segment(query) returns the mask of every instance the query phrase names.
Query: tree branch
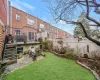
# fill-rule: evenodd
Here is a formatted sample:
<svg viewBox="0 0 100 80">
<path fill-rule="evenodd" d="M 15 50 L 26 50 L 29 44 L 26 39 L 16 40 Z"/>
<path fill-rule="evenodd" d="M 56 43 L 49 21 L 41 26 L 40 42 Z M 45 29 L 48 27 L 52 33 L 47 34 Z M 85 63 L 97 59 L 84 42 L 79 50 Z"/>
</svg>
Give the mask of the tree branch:
<svg viewBox="0 0 100 80">
<path fill-rule="evenodd" d="M 96 20 L 90 17 L 89 16 L 89 4 L 88 0 L 86 0 L 86 3 L 87 7 L 86 5 L 87 10 L 86 14 L 86 18 L 91 21 L 98 25 L 98 28 L 100 26 L 100 22 L 99 22 Z"/>
</svg>

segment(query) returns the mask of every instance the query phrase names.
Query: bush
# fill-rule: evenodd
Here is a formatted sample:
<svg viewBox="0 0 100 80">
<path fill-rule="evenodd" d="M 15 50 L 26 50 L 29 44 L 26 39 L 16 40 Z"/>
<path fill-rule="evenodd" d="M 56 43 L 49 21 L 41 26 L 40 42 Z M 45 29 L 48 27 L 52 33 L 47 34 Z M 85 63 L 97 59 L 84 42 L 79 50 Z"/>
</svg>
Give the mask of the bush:
<svg viewBox="0 0 100 80">
<path fill-rule="evenodd" d="M 63 41 L 61 40 L 57 42 L 61 45 L 62 48 L 63 45 Z"/>
<path fill-rule="evenodd" d="M 5 68 L 2 68 L 6 66 L 6 64 L 3 64 L 3 66 L 0 61 L 0 80 L 7 80 L 7 75 L 6 72 L 4 74 Z M 0 60 L 1 61 L 1 60 Z"/>
<path fill-rule="evenodd" d="M 43 43 L 43 39 L 41 38 L 40 38 L 37 40 L 41 43 Z"/>
<path fill-rule="evenodd" d="M 100 62 L 100 51 L 98 50 L 94 51 L 91 52 L 92 58 L 94 60 L 99 60 Z"/>
<path fill-rule="evenodd" d="M 66 52 L 66 47 L 62 47 L 59 52 L 61 53 L 59 54 L 65 54 Z"/>
<path fill-rule="evenodd" d="M 0 80 L 7 80 L 7 73 L 2 73 L 0 76 Z"/>
<path fill-rule="evenodd" d="M 35 50 L 35 51 L 37 54 L 40 49 L 38 46 Z"/>
<path fill-rule="evenodd" d="M 58 53 L 60 52 L 60 48 L 59 50 L 58 46 L 55 46 L 53 50 Z"/>
<path fill-rule="evenodd" d="M 41 55 L 39 52 L 40 48 L 38 46 L 35 50 L 36 53 L 38 57 L 39 56 Z"/>
<path fill-rule="evenodd" d="M 45 40 L 43 43 L 44 49 L 47 50 L 52 50 L 53 48 L 53 42 L 49 40 Z"/>
<path fill-rule="evenodd" d="M 79 57 L 74 54 L 74 49 L 68 48 L 65 53 L 66 58 L 74 60 L 77 60 L 78 58 Z"/>
</svg>

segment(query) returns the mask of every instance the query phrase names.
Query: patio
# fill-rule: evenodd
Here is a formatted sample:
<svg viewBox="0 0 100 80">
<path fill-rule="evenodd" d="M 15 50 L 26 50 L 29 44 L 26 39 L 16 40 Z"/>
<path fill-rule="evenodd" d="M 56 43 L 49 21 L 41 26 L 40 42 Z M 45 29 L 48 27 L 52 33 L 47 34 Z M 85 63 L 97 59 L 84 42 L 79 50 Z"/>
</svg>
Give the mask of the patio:
<svg viewBox="0 0 100 80">
<path fill-rule="evenodd" d="M 5 71 L 9 73 L 10 72 L 12 72 L 20 68 L 22 68 L 30 64 L 34 63 L 33 59 L 30 57 L 30 59 L 28 54 L 24 55 L 23 56 L 21 59 L 17 59 L 17 63 L 12 64 L 7 66 L 6 70 Z M 37 61 L 41 60 L 43 57 L 42 56 L 38 56 L 37 59 Z"/>
</svg>

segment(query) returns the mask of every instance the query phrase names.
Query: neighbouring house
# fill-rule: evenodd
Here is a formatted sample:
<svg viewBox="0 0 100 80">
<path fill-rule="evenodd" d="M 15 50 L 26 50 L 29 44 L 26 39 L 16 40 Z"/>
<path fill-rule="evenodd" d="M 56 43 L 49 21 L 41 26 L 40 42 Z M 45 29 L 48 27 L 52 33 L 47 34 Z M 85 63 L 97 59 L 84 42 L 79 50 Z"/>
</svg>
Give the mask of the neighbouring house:
<svg viewBox="0 0 100 80">
<path fill-rule="evenodd" d="M 11 25 L 10 23 L 11 28 L 10 32 L 13 36 L 14 37 L 14 41 L 17 45 L 17 53 L 22 53 L 22 54 L 26 51 L 27 51 L 32 48 L 36 48 L 39 43 L 37 39 L 38 26 L 37 25 L 38 18 L 31 15 L 25 12 L 11 6 L 10 7 L 10 11 L 11 9 L 10 13 L 10 17 L 11 17 L 10 21 Z"/>
<path fill-rule="evenodd" d="M 35 45 L 39 44 L 38 39 L 41 38 L 44 40 L 48 39 L 50 40 L 58 38 L 64 38 L 68 37 L 68 33 L 58 28 L 53 26 L 46 22 L 40 19 L 39 18 L 29 14 L 25 12 L 14 7 L 10 6 L 10 28 L 11 26 L 10 32 L 14 37 L 14 41 L 17 42 L 18 45 L 22 45 L 21 46 L 17 48 L 22 50 L 22 52 L 26 50 L 24 50 L 26 45 L 26 44 L 23 43 L 26 42 L 29 48 L 30 47 L 34 47 L 34 43 Z"/>
<path fill-rule="evenodd" d="M 7 0 L 0 0 L 0 58 L 2 56 L 3 46 L 4 42 L 5 28 L 7 24 Z"/>
<path fill-rule="evenodd" d="M 13 43 L 9 44 L 5 44 L 4 51 L 4 57 L 3 57 L 5 61 L 11 62 L 12 61 L 17 62 L 17 54 L 22 53 L 22 54 L 27 51 L 34 48 L 34 52 L 36 47 L 41 47 L 41 45 L 39 41 L 38 42 L 39 38 L 42 38 L 44 40 L 50 40 L 54 41 L 52 40 L 59 38 L 63 38 L 63 39 L 71 36 L 70 35 L 70 34 L 54 26 L 53 26 L 50 24 L 40 19 L 39 18 L 29 14 L 12 6 L 11 6 L 10 2 L 7 1 L 7 2 L 4 0 L 5 1 L 1 4 L 5 3 L 4 2 L 8 4 L 4 6 L 5 5 L 0 5 L 1 8 L 0 9 L 2 10 L 2 14 L 0 16 L 0 20 L 2 24 L 3 22 L 2 26 L 7 25 L 7 27 L 5 27 L 6 33 L 7 34 L 11 34 L 13 37 Z M 2 38 L 2 42 L 3 41 L 4 33 L 1 35 L 0 36 L 2 36 L 3 34 L 3 37 L 1 37 L 0 38 Z M 2 48 L 3 44 L 2 46 L 0 42 L 0 45 Z M 0 51 L 3 49 L 1 48 L 0 48 L 1 50 Z M 0 4 L 2 2 L 1 0 Z M 6 8 L 7 6 L 7 10 Z M 3 30 L 3 27 L 2 28 Z"/>
</svg>

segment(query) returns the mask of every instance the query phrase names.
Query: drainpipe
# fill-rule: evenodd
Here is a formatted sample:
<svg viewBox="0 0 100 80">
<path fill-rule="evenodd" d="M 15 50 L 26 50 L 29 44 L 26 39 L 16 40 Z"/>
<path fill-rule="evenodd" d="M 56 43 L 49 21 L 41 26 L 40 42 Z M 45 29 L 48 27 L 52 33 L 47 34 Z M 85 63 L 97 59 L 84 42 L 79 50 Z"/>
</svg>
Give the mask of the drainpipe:
<svg viewBox="0 0 100 80">
<path fill-rule="evenodd" d="M 7 0 L 7 27 L 9 24 L 9 1 Z"/>
<path fill-rule="evenodd" d="M 10 1 L 7 1 L 7 27 L 9 28 L 9 32 L 7 33 L 12 34 L 12 7 Z"/>
<path fill-rule="evenodd" d="M 10 3 L 10 17 L 9 15 L 10 19 L 10 34 L 12 34 L 12 7 Z"/>
</svg>

